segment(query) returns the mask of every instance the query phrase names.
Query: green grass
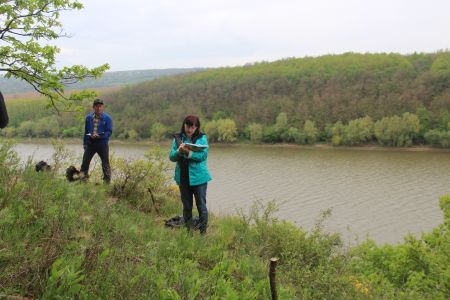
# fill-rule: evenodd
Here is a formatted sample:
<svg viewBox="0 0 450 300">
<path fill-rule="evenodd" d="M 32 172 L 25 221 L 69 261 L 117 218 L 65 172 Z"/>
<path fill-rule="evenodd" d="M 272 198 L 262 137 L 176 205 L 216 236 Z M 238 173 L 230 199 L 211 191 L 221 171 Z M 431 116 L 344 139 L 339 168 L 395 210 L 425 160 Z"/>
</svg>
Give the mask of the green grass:
<svg viewBox="0 0 450 300">
<path fill-rule="evenodd" d="M 338 235 L 324 233 L 319 225 L 310 232 L 273 218 L 274 205 L 263 206 L 257 202 L 248 213 L 229 217 L 211 217 L 208 233 L 204 236 L 184 230 L 164 228 L 163 221 L 181 211 L 177 191 L 163 174 L 165 158 L 157 152 L 151 153 L 143 160 L 132 162 L 113 160 L 116 181 L 110 186 L 99 184 L 100 174 L 93 173 L 90 183 L 67 183 L 58 172 L 36 173 L 31 162 L 22 167 L 9 145 L 1 145 L 0 153 L 0 295 L 21 296 L 45 299 L 242 299 L 270 299 L 268 272 L 269 259 L 275 256 L 280 258 L 277 273 L 279 299 L 365 299 L 369 298 L 402 299 L 422 298 L 427 299 L 445 299 L 449 297 L 450 197 L 443 197 L 440 202 L 445 215 L 444 223 L 420 239 L 408 238 L 403 244 L 379 246 L 370 241 L 350 249 L 345 249 Z M 145 190 L 146 186 L 152 188 L 157 202 L 152 202 Z M 122 188 L 126 177 L 134 183 L 132 189 Z"/>
</svg>

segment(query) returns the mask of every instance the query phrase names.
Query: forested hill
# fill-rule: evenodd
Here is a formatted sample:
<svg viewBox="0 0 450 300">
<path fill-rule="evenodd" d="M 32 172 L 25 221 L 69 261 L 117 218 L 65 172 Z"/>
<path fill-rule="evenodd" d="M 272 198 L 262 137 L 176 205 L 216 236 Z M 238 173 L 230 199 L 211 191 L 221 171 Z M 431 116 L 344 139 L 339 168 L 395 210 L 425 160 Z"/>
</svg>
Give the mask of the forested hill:
<svg viewBox="0 0 450 300">
<path fill-rule="evenodd" d="M 339 55 L 328 55 L 319 57 L 291 58 L 269 63 L 264 62 L 235 67 L 212 69 L 181 76 L 164 78 L 126 88 L 109 96 L 110 110 L 117 113 L 116 118 L 117 129 L 124 132 L 133 128 L 142 136 L 147 136 L 149 126 L 158 121 L 167 126 L 173 126 L 174 122 L 179 123 L 186 114 L 195 113 L 208 120 L 223 118 L 230 118 L 234 120 L 239 131 L 252 122 L 267 125 L 274 124 L 278 115 L 283 112 L 287 114 L 289 125 L 300 128 L 307 119 L 313 121 L 319 129 L 323 129 L 326 123 L 345 122 L 369 115 L 375 121 L 387 116 L 400 115 L 405 112 L 416 112 L 418 108 L 425 107 L 434 115 L 450 110 L 450 51 L 437 53 L 404 55 L 396 54 L 362 54 L 350 53 Z"/>
<path fill-rule="evenodd" d="M 157 78 L 179 74 L 194 72 L 200 70 L 200 68 L 188 68 L 184 69 L 159 69 L 137 70 L 126 71 L 108 72 L 103 75 L 103 77 L 96 79 L 88 79 L 81 83 L 71 85 L 66 88 L 70 89 L 83 89 L 100 88 L 114 86 L 120 86 L 138 83 L 151 80 Z M 7 79 L 0 75 L 0 90 L 3 94 L 8 95 L 6 94 L 20 93 L 33 91 L 32 87 L 24 81 L 16 79 Z"/>
<path fill-rule="evenodd" d="M 211 142 L 234 142 L 238 140 L 260 143 L 293 143 L 300 144 L 329 143 L 335 145 L 379 144 L 389 146 L 406 146 L 427 144 L 440 147 L 450 147 L 450 51 L 437 53 L 404 55 L 394 54 L 359 54 L 351 53 L 318 57 L 292 58 L 269 63 L 263 62 L 237 67 L 210 69 L 160 78 L 116 90 L 101 92 L 106 101 L 106 111 L 112 114 L 114 121 L 113 138 L 132 139 L 150 138 L 155 141 L 170 138 L 172 133 L 179 130 L 183 118 L 189 113 L 201 116 L 202 127 Z M 56 116 L 52 110 L 45 110 L 44 102 L 21 100 L 7 102 L 10 119 L 9 127 L 0 131 L 0 135 L 11 137 L 48 137 L 52 136 L 77 137 L 82 135 L 83 123 L 71 115 Z"/>
</svg>

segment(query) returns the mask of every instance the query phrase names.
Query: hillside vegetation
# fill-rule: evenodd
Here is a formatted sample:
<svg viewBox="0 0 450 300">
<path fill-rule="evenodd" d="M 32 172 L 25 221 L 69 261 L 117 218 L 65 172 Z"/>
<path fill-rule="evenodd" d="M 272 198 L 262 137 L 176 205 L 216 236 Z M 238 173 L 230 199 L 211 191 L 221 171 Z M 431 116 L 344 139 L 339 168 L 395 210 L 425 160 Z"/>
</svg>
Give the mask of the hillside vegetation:
<svg viewBox="0 0 450 300">
<path fill-rule="evenodd" d="M 102 186 L 99 167 L 91 175 L 90 182 L 67 183 L 61 174 L 70 161 L 66 150 L 56 142 L 51 171 L 36 173 L 30 160 L 24 165 L 19 162 L 10 144 L 0 144 L 0 298 L 15 296 L 46 299 L 270 299 L 268 260 L 273 256 L 279 257 L 277 273 L 279 299 L 449 299 L 450 293 L 450 197 L 442 197 L 440 203 L 444 216 L 443 224 L 419 238 L 407 236 L 402 244 L 380 246 L 369 240 L 350 249 L 344 247 L 339 235 L 322 231 L 322 220 L 309 232 L 273 217 L 274 204 L 263 205 L 256 203 L 250 211 L 234 217 L 212 217 L 207 235 L 202 237 L 197 231 L 189 233 L 183 228 L 173 229 L 165 228 L 163 220 L 181 212 L 181 205 L 177 189 L 171 186 L 166 174 L 167 157 L 155 148 L 144 159 L 136 160 L 113 159 L 112 164 L 114 172 L 111 186 Z M 148 188 L 153 191 L 154 199 L 148 194 Z"/>
<path fill-rule="evenodd" d="M 428 144 L 443 147 L 450 147 L 450 52 L 405 55 L 395 54 L 348 54 L 286 59 L 270 63 L 264 62 L 238 67 L 211 69 L 195 73 L 163 78 L 128 87 L 106 95 L 107 110 L 112 113 L 115 123 L 114 137 L 127 139 L 148 138 L 158 141 L 178 130 L 182 119 L 188 114 L 198 114 L 203 122 L 203 127 L 211 141 L 228 142 L 247 140 L 258 143 L 274 143 L 285 142 L 303 144 L 325 142 L 335 145 L 352 145 L 374 143 L 390 146 L 410 146 L 416 144 Z M 16 124 L 10 131 L 9 136 L 26 135 Z M 67 128 L 63 125 L 58 135 L 67 136 L 62 132 Z"/>
</svg>

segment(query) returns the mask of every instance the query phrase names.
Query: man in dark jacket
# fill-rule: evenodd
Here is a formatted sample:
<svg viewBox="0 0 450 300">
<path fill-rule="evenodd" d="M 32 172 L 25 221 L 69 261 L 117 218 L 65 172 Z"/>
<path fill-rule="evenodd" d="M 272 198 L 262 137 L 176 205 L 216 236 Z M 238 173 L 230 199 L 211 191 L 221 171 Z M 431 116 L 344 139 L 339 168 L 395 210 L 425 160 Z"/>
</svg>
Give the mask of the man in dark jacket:
<svg viewBox="0 0 450 300">
<path fill-rule="evenodd" d="M 88 177 L 89 165 L 96 152 L 101 159 L 104 178 L 105 183 L 109 183 L 111 179 L 111 173 L 109 161 L 109 139 L 112 133 L 112 129 L 113 125 L 111 116 L 104 112 L 104 102 L 100 99 L 95 99 L 93 105 L 93 112 L 87 115 L 85 121 L 85 131 L 83 143 L 84 151 L 83 159 L 81 169 L 80 171 L 84 173 L 84 176 Z"/>
</svg>

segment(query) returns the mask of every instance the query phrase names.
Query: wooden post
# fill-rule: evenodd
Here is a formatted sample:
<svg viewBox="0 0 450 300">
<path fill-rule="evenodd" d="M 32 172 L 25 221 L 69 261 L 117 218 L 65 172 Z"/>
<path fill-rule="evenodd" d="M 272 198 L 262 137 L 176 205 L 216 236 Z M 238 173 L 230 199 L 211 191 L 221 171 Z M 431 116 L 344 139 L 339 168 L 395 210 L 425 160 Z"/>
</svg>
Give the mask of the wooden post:
<svg viewBox="0 0 450 300">
<path fill-rule="evenodd" d="M 278 300 L 277 290 L 276 285 L 276 267 L 278 259 L 278 258 L 275 257 L 270 259 L 270 265 L 269 274 L 270 286 L 271 290 L 272 300 Z"/>
</svg>

